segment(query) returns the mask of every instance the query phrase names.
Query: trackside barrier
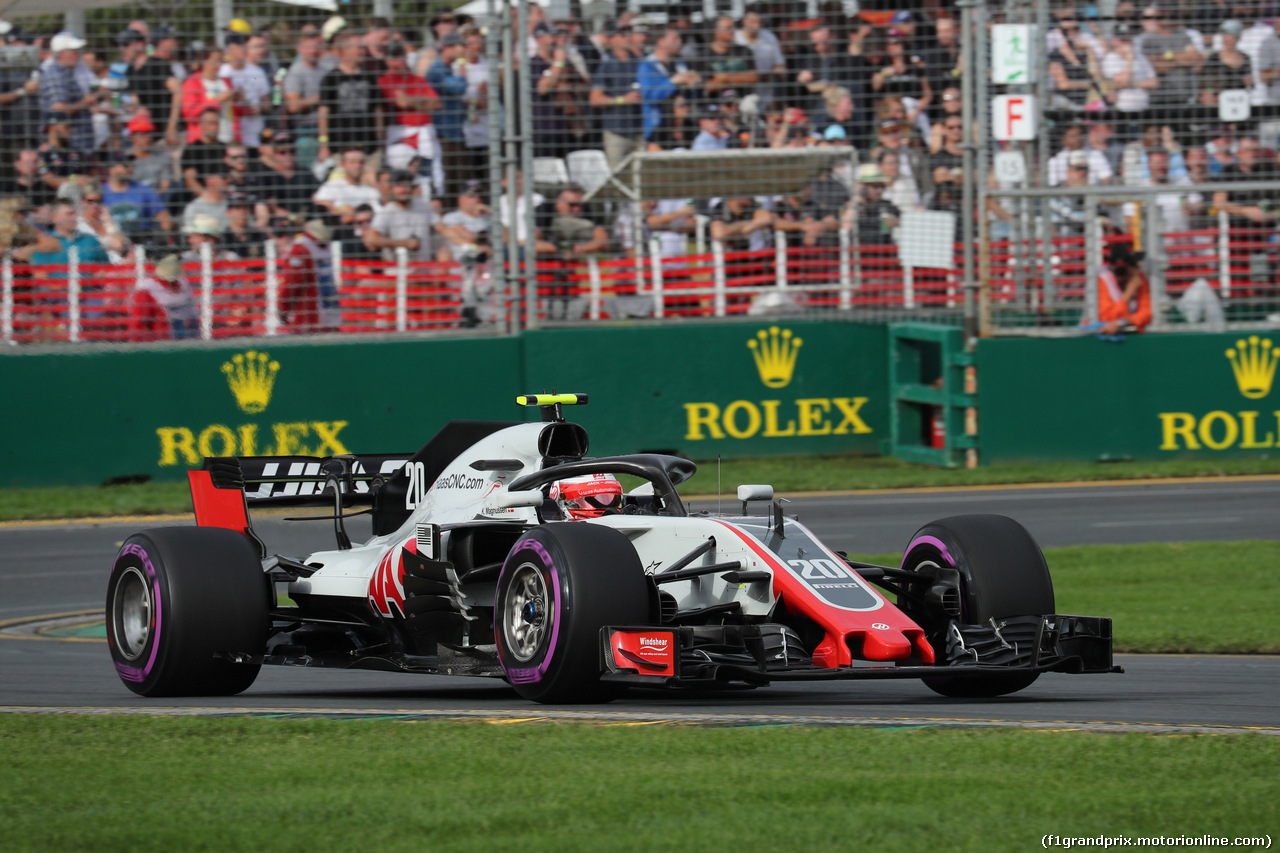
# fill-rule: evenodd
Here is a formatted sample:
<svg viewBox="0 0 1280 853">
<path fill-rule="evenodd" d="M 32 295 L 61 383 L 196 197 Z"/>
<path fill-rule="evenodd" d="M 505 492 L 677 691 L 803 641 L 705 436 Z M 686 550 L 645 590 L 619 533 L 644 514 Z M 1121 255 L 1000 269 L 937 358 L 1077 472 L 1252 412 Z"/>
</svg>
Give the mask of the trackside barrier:
<svg viewBox="0 0 1280 853">
<path fill-rule="evenodd" d="M 962 306 L 958 269 L 903 268 L 895 245 L 858 244 L 846 229 L 827 236 L 830 245 L 789 245 L 780 233 L 775 243 L 756 250 L 735 249 L 711 239 L 708 251 L 661 258 L 659 242 L 652 240 L 638 258 L 539 259 L 537 266 L 538 321 L 552 324 L 610 320 L 805 315 L 874 320 L 896 311 L 913 310 L 923 319 L 958 323 Z M 399 249 L 392 260 L 344 259 L 340 243 L 332 244 L 338 330 L 344 333 L 423 332 L 490 324 L 504 330 L 525 319 L 523 283 L 508 294 L 491 291 L 487 265 L 412 261 Z M 34 267 L 4 255 L 0 328 L 5 343 L 127 341 L 129 296 L 138 278 L 148 274 L 159 253 L 118 266 L 72 263 Z M 1268 229 L 1230 227 L 1224 213 L 1218 227 L 1164 234 L 1151 246 L 1153 301 L 1170 307 L 1201 279 L 1221 303 L 1227 316 L 1280 313 L 1280 247 Z M 1037 245 L 1031 238 L 990 242 L 987 248 L 990 268 L 988 301 L 1006 328 L 1073 327 L 1096 309 L 1096 284 L 1091 287 L 1085 236 L 1055 238 L 1047 263 L 1028 263 Z M 220 260 L 205 245 L 198 256 L 187 253 L 184 271 L 196 299 L 202 340 L 308 332 L 289 326 L 284 305 L 291 291 L 275 245 L 268 242 L 260 259 Z M 1152 331 L 1177 331 L 1180 316 L 1164 310 Z"/>
</svg>

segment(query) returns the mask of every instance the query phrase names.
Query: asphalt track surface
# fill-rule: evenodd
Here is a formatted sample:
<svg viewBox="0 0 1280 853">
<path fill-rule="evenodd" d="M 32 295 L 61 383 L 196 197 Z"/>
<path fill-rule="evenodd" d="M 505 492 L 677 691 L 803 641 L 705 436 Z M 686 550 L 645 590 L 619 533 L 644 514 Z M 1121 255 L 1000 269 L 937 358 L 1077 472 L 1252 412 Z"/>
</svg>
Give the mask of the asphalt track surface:
<svg viewBox="0 0 1280 853">
<path fill-rule="evenodd" d="M 1016 725 L 1056 729 L 1132 729 L 1167 732 L 1252 730 L 1280 736 L 1280 656 L 1116 656 L 1126 674 L 1095 676 L 1044 675 L 1028 690 L 997 700 L 959 700 L 940 698 L 916 680 L 779 683 L 758 690 L 717 693 L 636 692 L 600 708 L 539 706 L 525 702 L 501 681 L 364 672 L 265 667 L 254 686 L 238 697 L 149 700 L 133 695 L 117 679 L 102 640 L 15 636 L 14 622 L 51 614 L 101 611 L 107 571 L 118 544 L 136 528 L 187 521 L 135 521 L 0 526 L 0 710 L 80 711 L 110 713 L 230 714 L 249 713 L 368 717 L 480 717 L 512 720 L 586 718 L 633 724 L 657 723 L 883 725 Z M 971 512 L 996 512 L 1019 518 L 1044 546 L 1165 541 L 1221 541 L 1280 538 L 1280 477 L 1136 485 L 922 491 L 796 498 L 788 508 L 834 546 L 862 554 L 899 552 L 917 526 L 935 518 Z M 330 546 L 330 528 L 325 523 L 301 524 L 266 518 L 258 526 L 272 548 L 292 555 Z M 702 501 L 694 509 L 715 507 Z"/>
</svg>

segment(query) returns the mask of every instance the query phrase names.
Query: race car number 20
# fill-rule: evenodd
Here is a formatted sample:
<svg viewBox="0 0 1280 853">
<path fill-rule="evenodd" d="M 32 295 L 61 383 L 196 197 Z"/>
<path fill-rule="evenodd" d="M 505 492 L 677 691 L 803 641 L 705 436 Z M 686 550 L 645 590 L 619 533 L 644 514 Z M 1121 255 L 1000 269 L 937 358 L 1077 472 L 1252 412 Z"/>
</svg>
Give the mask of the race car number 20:
<svg viewBox="0 0 1280 853">
<path fill-rule="evenodd" d="M 405 509 L 411 511 L 416 509 L 418 505 L 423 499 L 426 489 L 425 467 L 423 462 L 409 462 L 404 466 L 409 479 L 405 502 Z"/>
</svg>

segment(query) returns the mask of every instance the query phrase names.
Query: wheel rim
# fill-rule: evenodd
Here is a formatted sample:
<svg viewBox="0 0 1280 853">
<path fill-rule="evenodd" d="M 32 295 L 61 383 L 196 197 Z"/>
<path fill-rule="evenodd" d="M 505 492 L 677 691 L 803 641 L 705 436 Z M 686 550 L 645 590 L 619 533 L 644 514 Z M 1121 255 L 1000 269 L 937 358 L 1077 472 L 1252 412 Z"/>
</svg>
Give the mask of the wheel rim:
<svg viewBox="0 0 1280 853">
<path fill-rule="evenodd" d="M 115 643 L 117 649 L 125 659 L 132 661 L 140 657 L 146 648 L 151 635 L 153 607 L 152 591 L 141 571 L 133 566 L 123 572 L 114 592 L 112 611 Z"/>
<path fill-rule="evenodd" d="M 539 653 L 554 628 L 554 614 L 550 606 L 550 596 L 542 573 L 537 566 L 526 562 L 516 569 L 505 597 L 503 627 L 506 644 L 513 657 L 520 662 L 527 662 Z"/>
</svg>

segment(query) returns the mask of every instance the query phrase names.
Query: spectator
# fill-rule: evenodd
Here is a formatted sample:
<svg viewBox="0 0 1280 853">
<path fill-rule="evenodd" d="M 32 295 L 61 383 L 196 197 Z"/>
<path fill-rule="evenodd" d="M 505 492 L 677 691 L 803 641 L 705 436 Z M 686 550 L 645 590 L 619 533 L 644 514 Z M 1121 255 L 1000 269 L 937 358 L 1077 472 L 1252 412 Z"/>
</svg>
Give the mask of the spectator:
<svg viewBox="0 0 1280 853">
<path fill-rule="evenodd" d="M 811 188 L 807 187 L 797 193 L 786 195 L 773 206 L 774 229 L 785 234 L 788 248 L 819 246 L 822 237 L 839 229 L 837 216 L 824 212 L 813 199 Z"/>
<path fill-rule="evenodd" d="M 931 189 L 931 172 L 923 155 L 915 148 L 904 143 L 906 125 L 902 119 L 894 118 L 886 118 L 880 121 L 876 145 L 870 153 L 870 159 L 875 162 L 882 151 L 891 151 L 899 155 L 899 166 L 902 176 L 914 182 L 918 192 L 923 196 Z"/>
<path fill-rule="evenodd" d="M 225 213 L 222 221 L 208 214 L 200 214 L 192 218 L 192 222 L 184 226 L 184 232 L 187 237 L 188 250 L 181 255 L 184 264 L 202 263 L 202 247 L 206 245 L 210 246 L 211 258 L 213 262 L 240 260 L 238 256 L 233 252 L 220 248 L 219 244 L 224 232 Z"/>
<path fill-rule="evenodd" d="M 148 116 L 144 115 L 132 120 L 129 125 L 129 143 L 133 166 L 132 171 L 133 179 L 150 187 L 163 197 L 174 181 L 174 160 L 169 151 L 155 148 L 153 144 L 155 127 Z"/>
<path fill-rule="evenodd" d="M 659 247 L 659 257 L 663 259 L 683 256 L 688 254 L 689 236 L 695 232 L 697 209 L 690 199 L 670 199 L 645 202 L 646 213 L 645 224 L 657 240 Z"/>
<path fill-rule="evenodd" d="M 248 62 L 260 68 L 269 82 L 273 84 L 283 81 L 278 76 L 281 66 L 278 58 L 270 48 L 268 37 L 265 33 L 255 33 L 250 35 L 246 44 L 246 57 Z"/>
<path fill-rule="evenodd" d="M 249 37 L 240 33 L 232 33 L 227 36 L 225 44 L 225 60 L 219 71 L 219 76 L 228 83 L 233 91 L 235 104 L 233 113 L 237 120 L 233 138 L 250 147 L 257 147 L 265 123 L 264 114 L 269 109 L 272 90 L 272 85 L 263 69 L 248 60 L 247 54 Z"/>
<path fill-rule="evenodd" d="M 671 99 L 669 111 L 662 117 L 662 122 L 651 132 L 649 150 L 654 150 L 654 145 L 659 150 L 674 150 L 690 148 L 698 132 L 698 127 L 692 117 L 692 108 L 686 95 L 678 94 Z"/>
<path fill-rule="evenodd" d="M 1208 167 L 1210 174 L 1216 177 L 1220 176 L 1235 163 L 1235 143 L 1233 126 L 1229 124 L 1215 125 L 1211 131 L 1212 137 L 1206 145 L 1206 149 L 1210 156 Z"/>
<path fill-rule="evenodd" d="M 1259 82 L 1266 86 L 1266 103 L 1273 105 L 1280 104 L 1280 39 L 1273 33 L 1263 40 L 1258 48 L 1257 61 L 1253 68 Z M 1223 36 L 1224 46 L 1226 41 L 1227 34 L 1224 30 Z"/>
<path fill-rule="evenodd" d="M 79 216 L 77 227 L 84 233 L 94 236 L 107 252 L 110 263 L 119 264 L 126 262 L 132 256 L 132 245 L 105 206 L 102 186 L 93 180 L 84 187 L 80 203 Z"/>
<path fill-rule="evenodd" d="M 438 218 L 428 203 L 414 196 L 416 186 L 413 174 L 405 170 L 396 170 L 391 174 L 392 200 L 376 212 L 369 227 L 364 233 L 364 243 L 370 250 L 380 250 L 384 261 L 392 262 L 396 260 L 396 249 L 405 248 L 409 254 L 409 260 L 417 262 L 434 260 L 436 256 L 436 248 L 433 238 Z"/>
<path fill-rule="evenodd" d="M 858 168 L 858 182 L 862 195 L 861 201 L 856 207 L 856 226 L 859 245 L 893 245 L 895 241 L 894 233 L 900 224 L 901 212 L 895 205 L 885 199 L 886 178 L 875 164 L 864 164 Z M 845 214 L 847 223 L 850 214 Z"/>
<path fill-rule="evenodd" d="M 463 124 L 465 113 L 462 99 L 468 88 L 468 79 L 456 70 L 455 65 L 464 56 L 466 48 L 464 39 L 457 32 L 449 32 L 440 41 L 438 58 L 428 70 L 426 79 L 440 99 L 440 107 L 434 118 L 434 124 L 444 162 L 443 167 L 445 179 L 444 195 L 446 204 L 452 204 L 461 183 L 466 177 L 466 156 Z"/>
<path fill-rule="evenodd" d="M 373 206 L 365 202 L 354 209 L 351 222 L 340 225 L 332 231 L 332 240 L 340 244 L 342 258 L 346 260 L 361 261 L 381 261 L 381 251 L 369 249 L 366 244 L 364 238 L 372 223 L 375 213 Z"/>
<path fill-rule="evenodd" d="M 1107 264 L 1099 272 L 1098 298 L 1099 308 L 1100 334 L 1114 335 L 1124 331 L 1142 332 L 1152 321 L 1150 286 L 1145 275 L 1138 266 L 1146 253 L 1133 252 L 1131 244 L 1120 243 L 1109 246 Z"/>
<path fill-rule="evenodd" d="M 78 75 L 77 70 L 81 65 L 81 52 L 86 42 L 70 32 L 64 31 L 54 36 L 50 43 L 51 57 L 40 79 L 39 92 L 42 113 L 45 121 L 53 122 L 56 116 L 65 118 L 69 131 L 67 141 L 68 146 L 83 154 L 89 153 L 93 147 L 93 133 L 90 116 L 92 110 L 100 100 L 98 93 L 92 91 Z"/>
<path fill-rule="evenodd" d="M 199 309 L 189 284 L 184 274 L 180 255 L 172 254 L 157 262 L 153 273 L 138 280 L 129 300 L 129 338 L 136 342 L 189 339 L 199 336 Z"/>
<path fill-rule="evenodd" d="M 342 319 L 333 269 L 333 259 L 331 250 L 332 232 L 322 220 L 316 219 L 305 223 L 302 233 L 297 235 L 284 260 L 281 281 L 280 311 L 282 324 L 287 332 L 308 333 L 337 329 Z"/>
<path fill-rule="evenodd" d="M 1125 23 L 1117 23 L 1111 47 L 1102 60 L 1101 72 L 1111 91 L 1111 101 L 1118 111 L 1133 113 L 1145 111 L 1150 104 L 1150 93 L 1157 88 L 1159 82 L 1154 67 L 1136 45 L 1134 39 L 1136 32 L 1132 25 Z"/>
<path fill-rule="evenodd" d="M 1260 66 L 1262 43 L 1276 35 L 1276 31 L 1263 12 L 1263 7 L 1257 4 L 1239 3 L 1235 6 L 1234 15 L 1224 17 L 1234 17 L 1242 21 L 1242 24 L 1251 23 L 1243 29 L 1238 46 L 1250 59 L 1251 68 L 1256 71 Z M 1257 106 L 1268 104 L 1267 86 L 1255 72 L 1251 96 L 1251 104 Z"/>
<path fill-rule="evenodd" d="M 778 38 L 770 31 L 762 28 L 763 21 L 761 13 L 755 8 L 749 8 L 742 17 L 741 27 L 735 37 L 736 42 L 750 50 L 755 60 L 755 67 L 758 74 L 758 83 L 754 91 L 758 94 L 762 106 L 766 106 L 775 95 L 775 81 L 784 79 L 786 71 L 786 62 Z"/>
<path fill-rule="evenodd" d="M 10 153 L 37 146 L 42 136 L 42 130 L 45 123 L 40 106 L 40 75 L 28 67 L 0 67 L 0 125 L 5 129 L 0 138 L 0 150 Z M 29 39 L 25 32 L 17 26 L 13 26 L 2 39 L 6 46 L 18 47 L 28 45 Z"/>
<path fill-rule="evenodd" d="M 356 207 L 368 203 L 371 207 L 381 205 L 381 195 L 377 189 L 364 181 L 365 155 L 361 148 L 355 147 L 343 152 L 340 168 L 335 170 L 315 194 L 314 201 L 344 223 L 351 223 Z"/>
<path fill-rule="evenodd" d="M 394 43 L 385 48 L 384 59 L 387 70 L 378 80 L 380 93 L 387 108 L 388 116 L 386 141 L 387 161 L 392 162 L 392 146 L 402 143 L 415 154 L 429 161 L 436 159 L 437 138 L 430 115 L 440 108 L 440 99 L 425 79 L 408 71 L 406 50 L 402 44 Z"/>
<path fill-rule="evenodd" d="M 1149 180 L 1147 152 L 1161 147 L 1170 154 L 1171 176 L 1176 179 L 1186 175 L 1186 168 L 1180 150 L 1169 125 L 1149 124 L 1143 128 L 1139 139 L 1124 147 L 1122 157 L 1122 173 L 1124 183 L 1132 185 L 1145 185 Z"/>
<path fill-rule="evenodd" d="M 80 183 L 91 171 L 88 161 L 79 150 L 71 147 L 72 122 L 66 114 L 50 113 L 46 141 L 38 147 L 39 174 L 49 187 L 56 190 L 68 181 L 74 184 Z"/>
<path fill-rule="evenodd" d="M 1124 150 L 1123 146 L 1113 140 L 1113 129 L 1111 124 L 1105 120 L 1099 119 L 1094 119 L 1087 122 L 1087 138 L 1085 150 L 1090 152 L 1097 151 L 1102 153 L 1111 168 L 1114 175 L 1120 174 L 1121 170 Z"/>
<path fill-rule="evenodd" d="M 952 115 L 946 118 L 944 122 L 945 139 L 942 148 L 936 153 L 930 156 L 929 163 L 935 194 L 945 192 L 950 194 L 953 203 L 941 207 L 936 203 L 929 205 L 934 209 L 949 209 L 958 210 L 958 203 L 964 176 L 963 165 L 963 121 L 960 116 Z"/>
<path fill-rule="evenodd" d="M 301 222 L 306 218 L 314 196 L 319 188 L 315 179 L 309 171 L 301 170 L 296 163 L 294 140 L 289 132 L 281 132 L 274 137 L 272 146 L 274 155 L 268 164 L 268 171 L 264 174 L 262 182 L 262 199 L 274 216 L 283 217 L 295 222 Z"/>
<path fill-rule="evenodd" d="M 728 145 L 718 106 L 714 104 L 708 104 L 700 109 L 698 115 L 699 132 L 692 145 L 690 151 L 710 151 L 727 149 Z"/>
<path fill-rule="evenodd" d="M 946 140 L 946 121 L 953 116 L 960 116 L 962 112 L 961 92 L 958 88 L 950 87 L 942 91 L 941 102 L 942 106 L 940 120 L 931 123 L 928 149 L 931 155 L 941 150 Z"/>
<path fill-rule="evenodd" d="M 537 156 L 562 157 L 567 153 L 569 130 L 566 104 L 572 104 L 575 71 L 570 65 L 563 43 L 563 34 L 551 24 L 542 22 L 533 30 L 538 50 L 529 57 L 529 76 L 534 81 L 533 112 L 534 151 Z"/>
<path fill-rule="evenodd" d="M 630 27 L 611 23 L 607 27 L 609 52 L 594 73 L 589 103 L 601 112 L 604 153 L 610 168 L 615 169 L 630 153 L 641 150 L 644 143 L 642 101 L 637 74 L 639 65 L 628 49 Z"/>
<path fill-rule="evenodd" d="M 334 51 L 339 60 L 338 65 L 324 76 L 321 83 L 321 101 L 318 114 L 319 144 L 319 159 L 328 160 L 333 150 L 346 152 L 354 148 L 369 154 L 375 150 L 383 131 L 383 119 L 377 78 L 362 67 L 362 48 L 359 36 L 350 30 L 342 30 L 334 38 Z"/>
<path fill-rule="evenodd" d="M 39 152 L 32 148 L 25 148 L 19 151 L 12 165 L 12 174 L 5 183 L 3 195 L 19 196 L 25 199 L 25 205 L 34 210 L 42 209 L 53 202 L 56 197 L 56 190 L 41 174 L 42 166 Z"/>
<path fill-rule="evenodd" d="M 254 225 L 253 220 L 254 198 L 242 192 L 231 191 L 227 193 L 227 227 L 223 236 L 223 246 L 242 259 L 258 259 L 263 257 L 266 244 L 269 238 L 265 232 Z"/>
<path fill-rule="evenodd" d="M 1169 152 L 1161 147 L 1147 151 L 1148 177 L 1146 186 L 1171 188 L 1153 197 L 1160 216 L 1159 223 L 1155 225 L 1156 233 L 1168 235 L 1190 231 L 1192 218 L 1203 212 L 1205 198 L 1199 193 L 1188 191 L 1193 181 L 1187 176 L 1176 178 L 1171 176 Z M 1132 222 L 1138 214 L 1137 204 L 1125 204 L 1124 213 L 1126 220 Z"/>
<path fill-rule="evenodd" d="M 541 204 L 535 212 L 537 249 L 538 254 L 553 254 L 564 260 L 578 259 L 607 250 L 609 246 L 608 232 L 584 214 L 582 200 L 585 194 L 582 188 L 575 184 L 568 184 L 561 190 L 555 202 Z"/>
<path fill-rule="evenodd" d="M 817 118 L 815 127 L 825 138 L 852 139 L 857 137 L 859 129 L 854 119 L 854 103 L 850 91 L 841 86 L 829 86 L 822 91 L 824 108 Z"/>
<path fill-rule="evenodd" d="M 1050 187 L 1062 184 L 1067 176 L 1068 159 L 1073 152 L 1084 152 L 1088 159 L 1089 173 L 1087 182 L 1091 185 L 1103 184 L 1112 182 L 1114 174 L 1106 156 L 1100 151 L 1095 150 L 1085 151 L 1085 130 L 1080 124 L 1073 124 L 1064 130 L 1062 140 L 1063 149 L 1050 159 L 1048 173 Z"/>
<path fill-rule="evenodd" d="M 701 77 L 678 57 L 682 42 L 678 31 L 667 27 L 655 45 L 652 55 L 639 63 L 637 75 L 643 100 L 644 136 L 649 140 L 662 121 L 672 99 L 684 89 L 693 89 L 701 83 Z"/>
<path fill-rule="evenodd" d="M 217 167 L 225 167 L 226 157 L 226 147 L 218 138 L 220 126 L 220 111 L 210 106 L 202 111 L 198 123 L 193 125 L 197 131 L 197 138 L 190 140 L 183 151 L 180 164 L 185 188 L 193 195 L 198 195 L 204 188 L 201 176 Z"/>
<path fill-rule="evenodd" d="M 448 240 L 448 249 L 453 259 L 463 261 L 476 255 L 488 242 L 491 225 L 490 210 L 481 199 L 481 181 L 471 180 L 464 183 L 458 195 L 458 208 L 444 215 L 439 231 Z"/>
<path fill-rule="evenodd" d="M 860 55 L 837 49 L 830 26 L 820 25 L 809 31 L 809 53 L 803 60 L 792 64 L 803 67 L 794 78 L 808 94 L 798 102 L 809 113 L 815 113 L 824 108 L 826 91 L 836 88 L 845 89 L 852 101 L 854 94 L 862 92 L 863 82 L 869 75 L 865 59 Z M 861 137 L 860 129 L 856 135 L 849 135 L 850 139 Z"/>
<path fill-rule="evenodd" d="M 123 152 L 114 152 L 109 165 L 109 180 L 102 188 L 102 201 L 110 215 L 128 237 L 135 242 L 149 243 L 161 236 L 156 232 L 172 232 L 173 222 L 158 193 L 151 187 L 133 179 L 135 155 Z"/>
<path fill-rule="evenodd" d="M 1097 82 L 1100 75 L 1095 56 L 1091 50 L 1079 40 L 1080 29 L 1077 15 L 1073 7 L 1056 13 L 1057 28 L 1054 32 L 1059 36 L 1048 54 L 1048 69 L 1055 93 L 1052 105 L 1060 109 L 1081 110 L 1088 106 L 1102 103 L 1103 97 Z"/>
<path fill-rule="evenodd" d="M 1090 209 L 1097 210 L 1096 205 L 1089 204 L 1087 197 L 1078 193 L 1065 192 L 1049 198 L 1048 205 L 1055 234 L 1064 237 L 1082 237 L 1086 232 L 1088 213 Z M 1082 150 L 1075 150 L 1068 153 L 1065 179 L 1060 186 L 1068 189 L 1088 186 L 1089 181 L 1090 155 Z"/>
<path fill-rule="evenodd" d="M 226 196 L 227 185 L 225 164 L 211 164 L 202 176 L 203 189 L 194 199 L 185 206 L 183 213 L 183 228 L 190 228 L 198 216 L 207 218 L 217 223 L 219 235 L 228 227 Z"/>
<path fill-rule="evenodd" d="M 182 115 L 186 122 L 186 140 L 188 144 L 201 141 L 207 144 L 211 141 L 226 143 L 234 139 L 234 130 L 232 121 L 233 105 L 238 99 L 237 94 L 220 75 L 223 62 L 223 52 L 217 48 L 207 48 L 199 53 L 200 64 L 198 71 L 186 79 L 182 86 L 181 105 Z M 205 125 L 206 114 L 211 112 L 220 119 L 211 140 Z"/>
<path fill-rule="evenodd" d="M 1256 228 L 1260 226 L 1269 226 L 1280 217 L 1280 207 L 1276 206 L 1274 190 L 1246 189 L 1229 192 L 1218 192 L 1214 194 L 1213 206 L 1230 214 L 1230 228 Z M 1221 180 L 1225 182 L 1255 182 L 1273 179 L 1274 173 L 1270 164 L 1261 160 L 1259 140 L 1253 136 L 1241 136 L 1236 149 L 1236 162 L 1222 173 Z"/>
<path fill-rule="evenodd" d="M 1184 106 L 1195 101 L 1199 93 L 1195 70 L 1203 61 L 1203 57 L 1184 28 L 1175 28 L 1167 12 L 1154 5 L 1143 11 L 1144 23 L 1151 22 L 1152 29 L 1143 35 L 1141 51 L 1150 61 L 1158 76 L 1158 86 L 1151 94 L 1151 104 L 1168 112 L 1170 108 Z"/>
<path fill-rule="evenodd" d="M 283 94 L 287 119 L 286 127 L 294 134 L 296 148 L 295 153 L 298 168 L 309 170 L 318 153 L 319 119 L 319 108 L 321 104 L 321 85 L 327 69 L 322 67 L 321 61 L 324 51 L 324 44 L 318 33 L 305 33 L 299 37 L 295 58 L 288 70 L 283 84 Z"/>
<path fill-rule="evenodd" d="M 891 203 L 902 212 L 919 210 L 923 209 L 923 201 L 915 181 L 902 173 L 900 166 L 902 154 L 890 149 L 883 149 L 875 162 L 886 183 L 885 199 Z"/>
<path fill-rule="evenodd" d="M 228 191 L 237 191 L 243 194 L 256 197 L 262 193 L 262 178 L 261 174 L 250 169 L 249 149 L 244 144 L 233 144 L 226 148 L 225 158 L 227 186 Z"/>
<path fill-rule="evenodd" d="M 960 35 L 958 21 L 949 15 L 943 14 L 934 21 L 934 39 L 932 44 L 922 50 L 920 54 L 925 62 L 931 86 L 934 91 L 940 92 L 958 86 L 962 71 Z"/>
<path fill-rule="evenodd" d="M 711 220 L 710 233 L 713 240 L 722 243 L 726 251 L 760 251 L 769 248 L 769 235 L 774 223 L 774 215 L 751 196 L 743 196 L 713 200 L 710 210 Z"/>
<path fill-rule="evenodd" d="M 690 65 L 704 81 L 703 86 L 708 95 L 717 96 L 726 89 L 749 89 L 755 86 L 759 79 L 759 73 L 756 69 L 755 57 L 748 47 L 736 41 L 736 29 L 732 18 L 726 14 L 716 18 L 711 41 L 699 52 Z"/>
<path fill-rule="evenodd" d="M 362 42 L 365 57 L 363 61 L 364 70 L 378 78 L 389 69 L 386 64 L 386 51 L 392 40 L 391 24 L 387 18 L 379 16 L 369 19 Z"/>
<path fill-rule="evenodd" d="M 96 237 L 79 229 L 76 205 L 68 199 L 60 199 L 53 203 L 51 212 L 52 236 L 61 244 L 56 251 L 36 251 L 31 254 L 31 263 L 36 266 L 67 266 L 70 262 L 70 250 L 75 249 L 78 253 L 78 262 L 82 265 L 109 264 L 107 252 Z M 66 272 L 52 271 L 43 275 L 53 278 L 66 278 Z"/>
<path fill-rule="evenodd" d="M 928 70 L 920 57 L 907 52 L 907 36 L 895 29 L 890 29 L 886 43 L 888 55 L 888 63 L 872 76 L 871 85 L 876 93 L 901 96 L 910 123 L 915 126 L 932 101 L 932 89 L 928 79 Z"/>
<path fill-rule="evenodd" d="M 1219 26 L 1221 46 L 1210 55 L 1201 71 L 1199 80 L 1201 87 L 1199 103 L 1210 106 L 1217 105 L 1219 95 L 1222 91 L 1240 89 L 1253 90 L 1253 69 L 1250 57 L 1238 48 L 1243 26 L 1239 20 L 1227 19 Z M 1270 41 L 1276 41 L 1273 35 Z"/>
<path fill-rule="evenodd" d="M 463 31 L 464 45 L 464 70 L 468 88 L 462 97 L 465 115 L 462 129 L 464 144 L 468 157 L 464 173 L 474 175 L 487 175 L 489 167 L 489 149 L 490 135 L 488 105 L 489 68 L 486 56 L 486 43 L 484 34 L 473 26 Z M 433 154 L 429 159 L 436 159 Z"/>
<path fill-rule="evenodd" d="M 152 56 L 168 64 L 170 75 L 176 80 L 179 94 L 178 100 L 170 100 L 171 109 L 180 108 L 180 96 L 181 86 L 188 75 L 187 68 L 179 54 L 181 34 L 169 26 L 163 24 L 155 28 L 151 36 L 151 42 L 153 46 Z M 175 148 L 179 140 L 175 139 L 171 144 Z M 172 92 L 166 84 L 166 90 Z M 157 120 L 153 113 L 152 120 Z"/>
</svg>

